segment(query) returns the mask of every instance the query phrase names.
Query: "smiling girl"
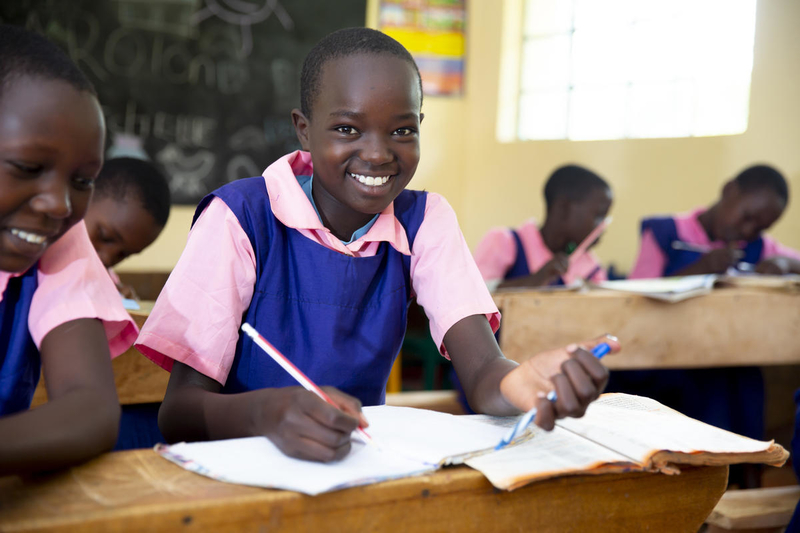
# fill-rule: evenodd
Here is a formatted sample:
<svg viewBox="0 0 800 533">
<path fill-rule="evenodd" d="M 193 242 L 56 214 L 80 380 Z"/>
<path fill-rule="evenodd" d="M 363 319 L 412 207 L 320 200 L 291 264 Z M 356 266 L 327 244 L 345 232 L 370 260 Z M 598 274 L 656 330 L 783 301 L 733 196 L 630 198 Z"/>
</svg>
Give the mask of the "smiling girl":
<svg viewBox="0 0 800 533">
<path fill-rule="evenodd" d="M 579 416 L 604 387 L 608 372 L 589 352 L 576 346 L 541 354 L 520 366 L 504 358 L 492 334 L 499 324 L 499 315 L 466 245 L 452 208 L 437 194 L 405 189 L 418 167 L 422 96 L 420 75 L 411 56 L 398 42 L 375 30 L 356 28 L 337 31 L 321 41 L 305 60 L 301 76 L 301 107 L 291 114 L 303 150 L 285 156 L 266 169 L 262 177 L 239 180 L 217 190 L 201 202 L 184 253 L 161 294 L 136 346 L 150 358 L 173 372 L 159 416 L 160 427 L 167 440 L 197 440 L 266 435 L 287 455 L 326 462 L 343 457 L 350 450 L 350 433 L 364 420 L 359 407 L 383 403 L 390 369 L 403 340 L 408 302 L 413 294 L 430 318 L 433 337 L 444 356 L 451 358 L 474 410 L 494 414 L 515 414 L 539 404 L 538 424 L 551 429 L 557 416 Z M 238 330 L 243 320 L 251 323 L 317 384 L 326 385 L 339 410 L 294 384 L 293 379 Z M 551 404 L 543 395 L 555 387 L 559 399 Z"/>
<path fill-rule="evenodd" d="M 82 219 L 92 196 L 94 178 L 101 168 L 105 129 L 101 109 L 91 84 L 59 48 L 41 37 L 16 27 L 0 25 L 0 436 L 0 474 L 50 469 L 82 461 L 111 448 L 115 442 L 120 411 L 111 370 L 109 348 L 114 356 L 130 347 L 137 329 L 124 309 L 113 285 L 91 245 Z M 39 408 L 28 410 L 41 370 L 45 375 L 49 402 Z"/>
</svg>

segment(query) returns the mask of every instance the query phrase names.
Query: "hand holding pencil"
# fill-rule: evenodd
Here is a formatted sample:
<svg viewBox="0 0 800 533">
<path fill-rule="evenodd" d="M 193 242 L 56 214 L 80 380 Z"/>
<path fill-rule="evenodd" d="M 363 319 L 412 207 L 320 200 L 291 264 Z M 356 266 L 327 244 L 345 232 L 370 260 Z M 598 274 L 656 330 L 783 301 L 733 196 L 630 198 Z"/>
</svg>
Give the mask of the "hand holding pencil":
<svg viewBox="0 0 800 533">
<path fill-rule="evenodd" d="M 371 439 L 364 429 L 368 424 L 361 411 L 361 401 L 332 387 L 320 388 L 247 323 L 243 323 L 242 330 L 262 349 L 299 382 L 302 387 L 290 387 L 264 390 L 271 396 L 256 416 L 254 423 L 261 430 L 256 432 L 266 436 L 287 455 L 301 459 L 325 462 L 340 460 L 350 452 L 352 432 L 357 431 L 365 442 L 371 443 Z"/>
</svg>

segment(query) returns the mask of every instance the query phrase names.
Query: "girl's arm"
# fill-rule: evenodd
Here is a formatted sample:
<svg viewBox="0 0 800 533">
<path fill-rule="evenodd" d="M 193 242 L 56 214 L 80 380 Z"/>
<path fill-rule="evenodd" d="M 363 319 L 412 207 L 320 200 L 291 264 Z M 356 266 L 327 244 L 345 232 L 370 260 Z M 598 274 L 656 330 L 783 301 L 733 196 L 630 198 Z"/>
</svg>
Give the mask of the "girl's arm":
<svg viewBox="0 0 800 533">
<path fill-rule="evenodd" d="M 536 406 L 539 410 L 535 422 L 545 429 L 552 429 L 555 419 L 567 416 L 582 416 L 589 404 L 599 396 L 608 381 L 608 371 L 589 351 L 576 345 L 565 348 L 540 353 L 521 364 L 506 359 L 500 350 L 484 315 L 474 315 L 463 319 L 450 328 L 444 338 L 444 342 L 466 394 L 470 405 L 475 411 L 495 415 L 513 415 Z M 558 396 L 555 402 L 548 401 L 544 396 L 554 388 Z M 609 341 L 614 352 L 619 351 L 618 343 Z M 588 344 L 593 345 L 605 339 L 599 339 Z"/>
<path fill-rule="evenodd" d="M 111 360 L 103 325 L 99 320 L 86 318 L 64 323 L 50 331 L 42 340 L 40 352 L 49 400 L 45 405 L 0 419 L 0 467 L 0 475 L 55 469 L 84 461 L 111 449 L 115 443 L 118 431 L 120 412 L 111 365 Z"/>
<path fill-rule="evenodd" d="M 351 434 L 360 423 L 366 427 L 366 421 L 361 413 L 361 405 L 358 400 L 330 387 L 323 387 L 325 391 L 337 404 L 338 408 L 330 405 L 312 393 L 300 387 L 264 389 L 235 394 L 222 394 L 220 383 L 184 364 L 176 361 L 173 366 L 168 388 L 159 413 L 159 428 L 169 442 L 225 439 L 254 436 L 266 436 L 287 455 L 303 459 L 327 462 L 343 458 L 350 450 Z"/>
</svg>

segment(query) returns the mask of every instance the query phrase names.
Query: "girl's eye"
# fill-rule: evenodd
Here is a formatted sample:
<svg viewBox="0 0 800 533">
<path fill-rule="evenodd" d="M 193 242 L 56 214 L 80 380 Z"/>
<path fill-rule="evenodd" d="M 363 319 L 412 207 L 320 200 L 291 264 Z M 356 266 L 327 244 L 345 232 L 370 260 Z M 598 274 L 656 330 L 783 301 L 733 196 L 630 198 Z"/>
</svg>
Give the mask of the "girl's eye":
<svg viewBox="0 0 800 533">
<path fill-rule="evenodd" d="M 417 132 L 413 129 L 413 128 L 403 127 L 405 128 L 400 128 L 394 131 L 395 134 L 401 136 L 408 136 L 412 135 Z"/>
<path fill-rule="evenodd" d="M 78 190 L 89 190 L 93 188 L 95 179 L 94 176 L 86 177 L 79 176 L 75 176 L 72 180 L 73 186 Z"/>
<path fill-rule="evenodd" d="M 19 162 L 12 161 L 9 163 L 19 171 L 23 173 L 32 177 L 38 175 L 43 169 L 43 165 L 32 165 Z"/>
<path fill-rule="evenodd" d="M 348 135 L 354 135 L 358 133 L 358 132 L 354 127 L 350 126 L 339 126 L 335 128 L 335 130 L 341 133 Z"/>
</svg>

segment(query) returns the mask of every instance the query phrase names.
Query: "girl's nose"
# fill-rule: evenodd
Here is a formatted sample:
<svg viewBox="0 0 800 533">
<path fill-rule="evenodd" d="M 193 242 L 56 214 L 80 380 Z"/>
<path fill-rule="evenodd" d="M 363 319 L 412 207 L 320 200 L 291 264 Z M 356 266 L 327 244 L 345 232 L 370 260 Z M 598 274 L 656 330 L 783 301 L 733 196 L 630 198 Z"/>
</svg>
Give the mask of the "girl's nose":
<svg viewBox="0 0 800 533">
<path fill-rule="evenodd" d="M 361 159 L 374 166 L 379 166 L 393 161 L 394 157 L 392 152 L 389 147 L 387 142 L 378 136 L 376 135 L 369 139 L 361 151 Z"/>
<path fill-rule="evenodd" d="M 62 183 L 62 180 L 56 178 L 51 180 L 41 190 L 33 200 L 33 207 L 38 211 L 44 213 L 53 218 L 61 219 L 69 217 L 72 213 L 72 206 L 70 194 L 70 188 L 68 184 Z"/>
</svg>

